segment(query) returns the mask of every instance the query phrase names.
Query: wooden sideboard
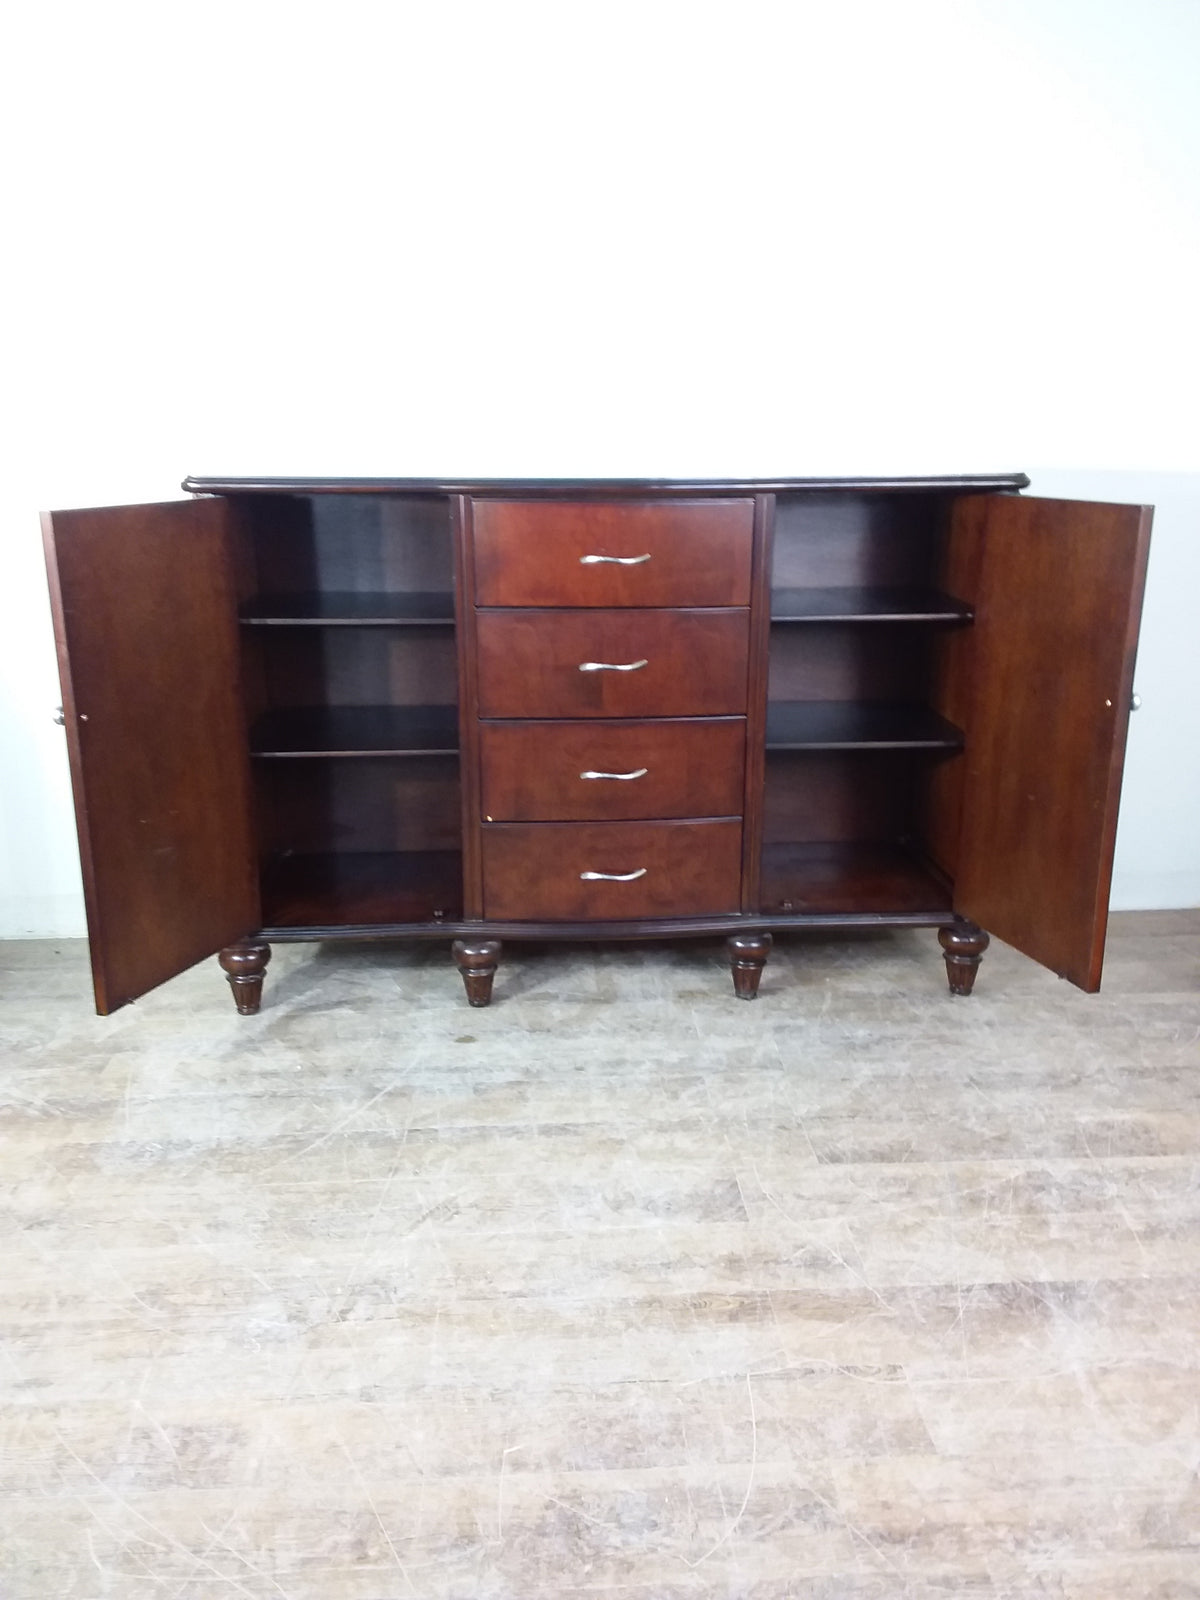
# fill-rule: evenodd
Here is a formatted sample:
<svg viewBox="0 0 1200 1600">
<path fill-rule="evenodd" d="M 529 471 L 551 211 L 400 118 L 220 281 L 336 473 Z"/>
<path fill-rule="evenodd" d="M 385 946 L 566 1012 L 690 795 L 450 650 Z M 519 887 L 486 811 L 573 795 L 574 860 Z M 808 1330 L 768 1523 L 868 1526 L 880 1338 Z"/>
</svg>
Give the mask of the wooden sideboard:
<svg viewBox="0 0 1200 1600">
<path fill-rule="evenodd" d="M 1112 857 L 1151 515 L 1148 508 L 1030 498 L 1022 477 L 666 482 L 186 479 L 189 501 L 48 513 L 44 523 L 98 1007 L 104 1014 L 216 952 L 242 1012 L 256 1011 L 273 941 L 433 937 L 450 942 L 472 1004 L 488 1004 L 503 940 L 727 937 L 736 994 L 752 999 L 774 934 L 796 929 L 923 925 L 938 930 L 953 993 L 969 994 L 990 931 L 1089 991 L 1099 986 Z"/>
</svg>

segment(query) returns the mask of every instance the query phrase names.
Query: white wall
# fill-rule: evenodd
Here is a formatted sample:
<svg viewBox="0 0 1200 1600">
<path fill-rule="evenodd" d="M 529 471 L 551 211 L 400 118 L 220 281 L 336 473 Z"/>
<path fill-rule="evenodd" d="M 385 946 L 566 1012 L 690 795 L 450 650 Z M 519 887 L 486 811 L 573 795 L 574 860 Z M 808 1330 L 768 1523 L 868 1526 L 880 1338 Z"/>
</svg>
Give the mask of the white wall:
<svg viewBox="0 0 1200 1600">
<path fill-rule="evenodd" d="M 6 464 L 0 479 L 0 934 L 81 932 L 78 872 L 37 529 L 36 508 L 172 496 L 183 473 L 755 474 L 1031 470 L 1037 489 L 1161 500 L 1114 892 L 1118 905 L 1200 902 L 1196 631 L 1200 336 L 1200 7 L 1191 0 L 819 0 L 781 5 L 446 3 L 71 5 L 45 0 L 19 19 L 0 111 L 15 191 L 9 203 Z"/>
</svg>

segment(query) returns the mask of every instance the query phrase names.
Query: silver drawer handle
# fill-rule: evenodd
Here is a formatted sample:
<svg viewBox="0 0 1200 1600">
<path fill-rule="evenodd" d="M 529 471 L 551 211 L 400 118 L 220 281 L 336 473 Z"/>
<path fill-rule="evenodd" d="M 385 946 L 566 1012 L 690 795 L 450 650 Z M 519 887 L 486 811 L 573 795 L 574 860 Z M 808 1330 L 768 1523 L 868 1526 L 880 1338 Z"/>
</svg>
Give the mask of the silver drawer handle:
<svg viewBox="0 0 1200 1600">
<path fill-rule="evenodd" d="M 648 562 L 651 558 L 650 552 L 638 556 L 628 557 L 617 557 L 605 555 L 593 554 L 584 555 L 580 559 L 580 564 L 588 565 L 605 564 L 615 564 L 625 566 L 631 566 Z"/>
<path fill-rule="evenodd" d="M 629 882 L 640 878 L 646 875 L 647 869 L 642 868 L 625 874 L 614 874 L 591 871 L 584 871 L 579 876 L 582 881 L 600 881 Z"/>
<path fill-rule="evenodd" d="M 595 672 L 600 671 L 631 672 L 642 669 L 648 665 L 648 659 L 644 658 L 637 661 L 623 664 L 617 664 L 598 662 L 584 662 L 579 665 L 579 672 Z"/>
<path fill-rule="evenodd" d="M 638 779 L 648 774 L 648 769 L 644 767 L 639 769 L 623 773 L 589 770 L 581 772 L 579 776 L 583 780 L 595 780 L 608 779 L 622 781 L 628 781 Z"/>
</svg>

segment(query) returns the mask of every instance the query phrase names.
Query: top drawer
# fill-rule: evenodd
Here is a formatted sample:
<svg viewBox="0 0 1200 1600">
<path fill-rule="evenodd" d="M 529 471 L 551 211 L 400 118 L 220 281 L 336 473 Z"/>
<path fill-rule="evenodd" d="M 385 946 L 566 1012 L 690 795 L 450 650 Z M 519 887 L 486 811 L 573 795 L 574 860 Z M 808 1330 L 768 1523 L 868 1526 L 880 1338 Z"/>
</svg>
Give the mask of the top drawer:
<svg viewBox="0 0 1200 1600">
<path fill-rule="evenodd" d="M 749 605 L 754 503 L 751 499 L 583 502 L 475 500 L 472 507 L 476 603 L 481 606 L 518 607 L 668 607 L 745 606 Z"/>
</svg>

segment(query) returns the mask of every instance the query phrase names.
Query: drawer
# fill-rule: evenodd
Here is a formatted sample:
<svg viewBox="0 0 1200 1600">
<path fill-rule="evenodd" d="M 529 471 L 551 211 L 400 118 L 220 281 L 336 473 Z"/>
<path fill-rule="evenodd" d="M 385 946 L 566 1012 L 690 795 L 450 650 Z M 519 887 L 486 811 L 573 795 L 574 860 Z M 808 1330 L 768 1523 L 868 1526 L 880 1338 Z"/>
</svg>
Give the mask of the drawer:
<svg viewBox="0 0 1200 1600">
<path fill-rule="evenodd" d="M 476 604 L 490 606 L 745 606 L 749 604 L 753 537 L 753 501 L 749 499 L 632 502 L 628 503 L 478 500 L 472 506 Z"/>
<path fill-rule="evenodd" d="M 740 908 L 741 820 L 693 821 L 486 824 L 482 829 L 484 916 L 501 920 L 635 920 L 736 912 Z M 585 872 L 609 873 L 626 881 L 584 879 Z"/>
<path fill-rule="evenodd" d="M 747 712 L 748 610 L 631 610 L 485 611 L 477 612 L 478 710 L 481 717 L 631 717 L 743 715 Z"/>
<path fill-rule="evenodd" d="M 481 805 L 485 821 L 590 820 L 735 816 L 743 812 L 745 725 L 743 718 L 673 720 L 606 720 L 482 723 L 480 727 Z"/>
</svg>

